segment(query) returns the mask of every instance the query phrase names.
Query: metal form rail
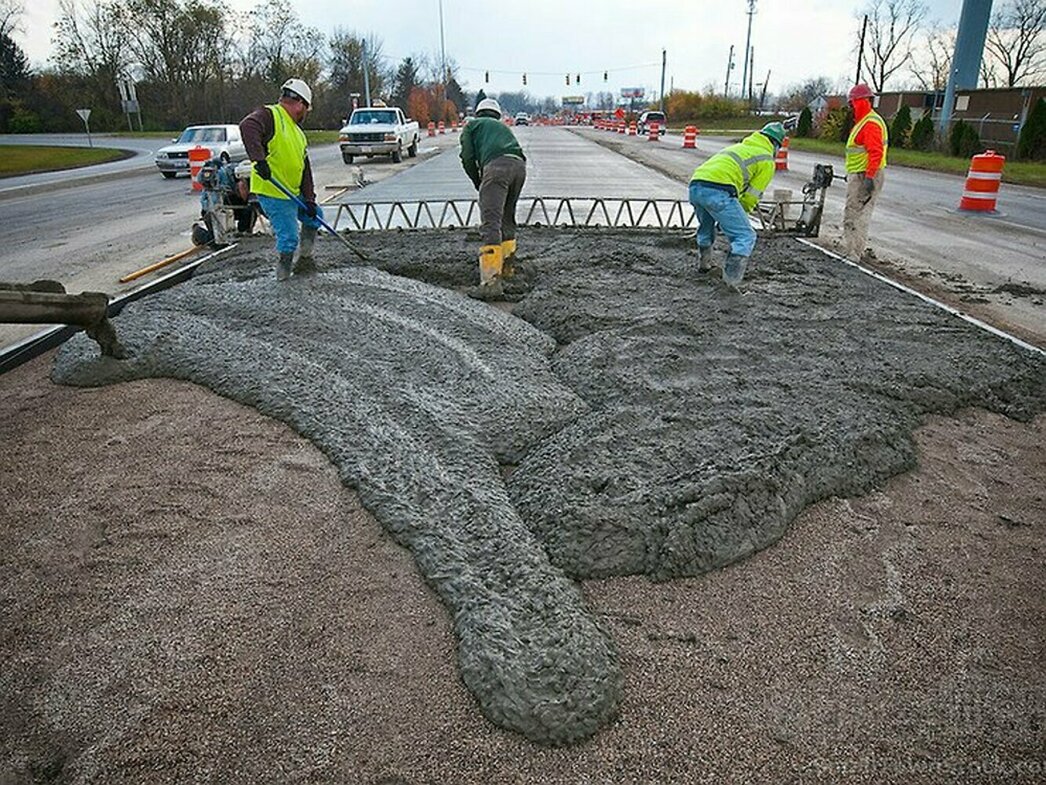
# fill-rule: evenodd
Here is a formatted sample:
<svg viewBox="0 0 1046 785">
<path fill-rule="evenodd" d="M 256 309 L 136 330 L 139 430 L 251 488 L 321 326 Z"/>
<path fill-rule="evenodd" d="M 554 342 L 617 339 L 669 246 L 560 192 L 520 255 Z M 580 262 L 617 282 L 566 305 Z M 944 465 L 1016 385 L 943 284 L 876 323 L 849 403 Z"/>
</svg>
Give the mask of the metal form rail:
<svg viewBox="0 0 1046 785">
<path fill-rule="evenodd" d="M 542 226 L 681 229 L 696 228 L 695 217 L 690 202 L 669 199 L 586 197 L 523 197 L 517 207 L 517 223 L 521 225 Z M 444 199 L 373 202 L 338 202 L 333 226 L 337 229 L 343 217 L 348 221 L 346 228 L 352 231 L 403 229 L 440 229 L 479 226 L 480 217 L 477 199 Z"/>
</svg>

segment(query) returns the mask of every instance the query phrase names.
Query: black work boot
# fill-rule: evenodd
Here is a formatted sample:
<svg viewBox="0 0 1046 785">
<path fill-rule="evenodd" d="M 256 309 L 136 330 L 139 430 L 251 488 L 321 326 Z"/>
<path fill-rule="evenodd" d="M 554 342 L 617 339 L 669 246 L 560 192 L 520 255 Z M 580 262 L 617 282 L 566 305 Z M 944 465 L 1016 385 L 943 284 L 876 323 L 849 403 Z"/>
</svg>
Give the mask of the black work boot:
<svg viewBox="0 0 1046 785">
<path fill-rule="evenodd" d="M 279 255 L 276 270 L 276 277 L 277 281 L 284 281 L 290 278 L 292 271 L 293 260 L 294 256 L 293 252 L 281 252 Z"/>
<path fill-rule="evenodd" d="M 713 269 L 713 255 L 712 247 L 698 247 L 699 259 L 698 271 L 703 273 L 708 272 Z"/>
<path fill-rule="evenodd" d="M 313 258 L 313 249 L 318 231 L 317 227 L 303 226 L 302 228 L 297 261 L 295 263 L 293 269 L 294 274 L 299 274 L 315 272 L 317 268 Z"/>
</svg>

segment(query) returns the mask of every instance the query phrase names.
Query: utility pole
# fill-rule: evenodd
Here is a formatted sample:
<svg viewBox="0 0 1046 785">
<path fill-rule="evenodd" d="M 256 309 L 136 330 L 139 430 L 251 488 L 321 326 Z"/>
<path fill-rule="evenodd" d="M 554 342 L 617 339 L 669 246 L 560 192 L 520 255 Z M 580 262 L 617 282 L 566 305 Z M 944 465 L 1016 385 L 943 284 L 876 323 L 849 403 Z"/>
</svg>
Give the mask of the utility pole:
<svg viewBox="0 0 1046 785">
<path fill-rule="evenodd" d="M 662 112 L 664 112 L 664 93 L 665 75 L 667 60 L 666 50 L 662 49 L 662 68 L 660 86 L 660 100 L 659 107 Z"/>
<path fill-rule="evenodd" d="M 765 100 L 767 92 L 768 85 L 771 73 L 769 69 L 765 82 L 763 83 L 761 96 L 760 100 L 759 109 L 762 110 L 765 108 Z"/>
<path fill-rule="evenodd" d="M 731 72 L 734 67 L 734 45 L 731 45 L 729 52 L 725 83 L 724 84 L 724 96 L 729 97 L 729 85 Z"/>
<path fill-rule="evenodd" d="M 861 76 L 863 56 L 864 45 L 868 21 L 868 16 L 865 14 L 863 22 L 860 36 L 858 57 L 857 60 L 857 70 L 854 85 L 861 83 Z"/>
<path fill-rule="evenodd" d="M 741 85 L 742 97 L 743 97 L 745 86 L 748 82 L 748 75 L 750 52 L 751 33 L 752 25 L 752 19 L 755 13 L 756 0 L 747 0 L 748 4 L 748 9 L 747 13 L 749 18 L 748 23 L 748 28 L 746 40 L 745 55 Z"/>
<path fill-rule="evenodd" d="M 754 69 L 754 46 L 750 50 L 750 59 L 748 71 L 748 99 L 749 109 L 751 109 L 753 104 L 753 91 Z"/>
<path fill-rule="evenodd" d="M 447 79 L 447 74 L 445 50 L 444 25 L 443 18 L 443 5 L 442 0 L 439 0 L 440 41 L 441 61 L 441 75 L 440 82 L 444 84 Z M 445 96 L 445 88 L 444 93 Z"/>
<path fill-rule="evenodd" d="M 367 107 L 371 106 L 371 99 L 369 81 L 369 73 L 367 57 L 367 49 L 366 40 L 364 37 L 361 44 L 362 54 L 362 65 L 364 80 L 364 90 L 365 104 Z"/>
</svg>

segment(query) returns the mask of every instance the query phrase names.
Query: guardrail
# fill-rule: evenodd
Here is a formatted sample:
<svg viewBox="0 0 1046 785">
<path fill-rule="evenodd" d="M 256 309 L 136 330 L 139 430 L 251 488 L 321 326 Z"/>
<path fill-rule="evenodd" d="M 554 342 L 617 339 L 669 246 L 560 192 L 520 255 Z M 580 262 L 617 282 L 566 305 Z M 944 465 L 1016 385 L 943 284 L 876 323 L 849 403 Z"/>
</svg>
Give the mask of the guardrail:
<svg viewBox="0 0 1046 785">
<path fill-rule="evenodd" d="M 518 225 L 583 227 L 684 229 L 696 227 L 693 209 L 689 202 L 670 199 L 646 199 L 587 197 L 528 197 L 520 199 L 517 209 Z M 346 228 L 352 231 L 403 229 L 431 229 L 460 228 L 481 225 L 477 199 L 446 199 L 373 202 L 339 202 L 332 226 L 337 230 L 343 217 L 349 222 Z"/>
</svg>

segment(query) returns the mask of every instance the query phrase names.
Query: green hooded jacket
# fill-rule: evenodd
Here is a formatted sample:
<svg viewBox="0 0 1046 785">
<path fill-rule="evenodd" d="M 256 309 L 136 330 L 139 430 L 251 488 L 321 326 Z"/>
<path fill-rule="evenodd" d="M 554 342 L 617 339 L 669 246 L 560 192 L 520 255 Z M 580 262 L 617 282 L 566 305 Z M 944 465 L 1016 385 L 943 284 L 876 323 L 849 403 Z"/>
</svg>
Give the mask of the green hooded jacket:
<svg viewBox="0 0 1046 785">
<path fill-rule="evenodd" d="M 772 180 L 775 170 L 775 150 L 770 138 L 756 131 L 741 142 L 727 147 L 707 160 L 694 171 L 691 179 L 733 186 L 744 211 L 751 212 Z"/>
<path fill-rule="evenodd" d="M 483 167 L 491 161 L 503 155 L 513 155 L 525 160 L 522 150 L 512 131 L 502 122 L 496 118 L 478 116 L 469 121 L 461 133 L 460 142 L 461 147 L 460 156 L 465 171 L 478 189 L 481 180 Z"/>
</svg>

